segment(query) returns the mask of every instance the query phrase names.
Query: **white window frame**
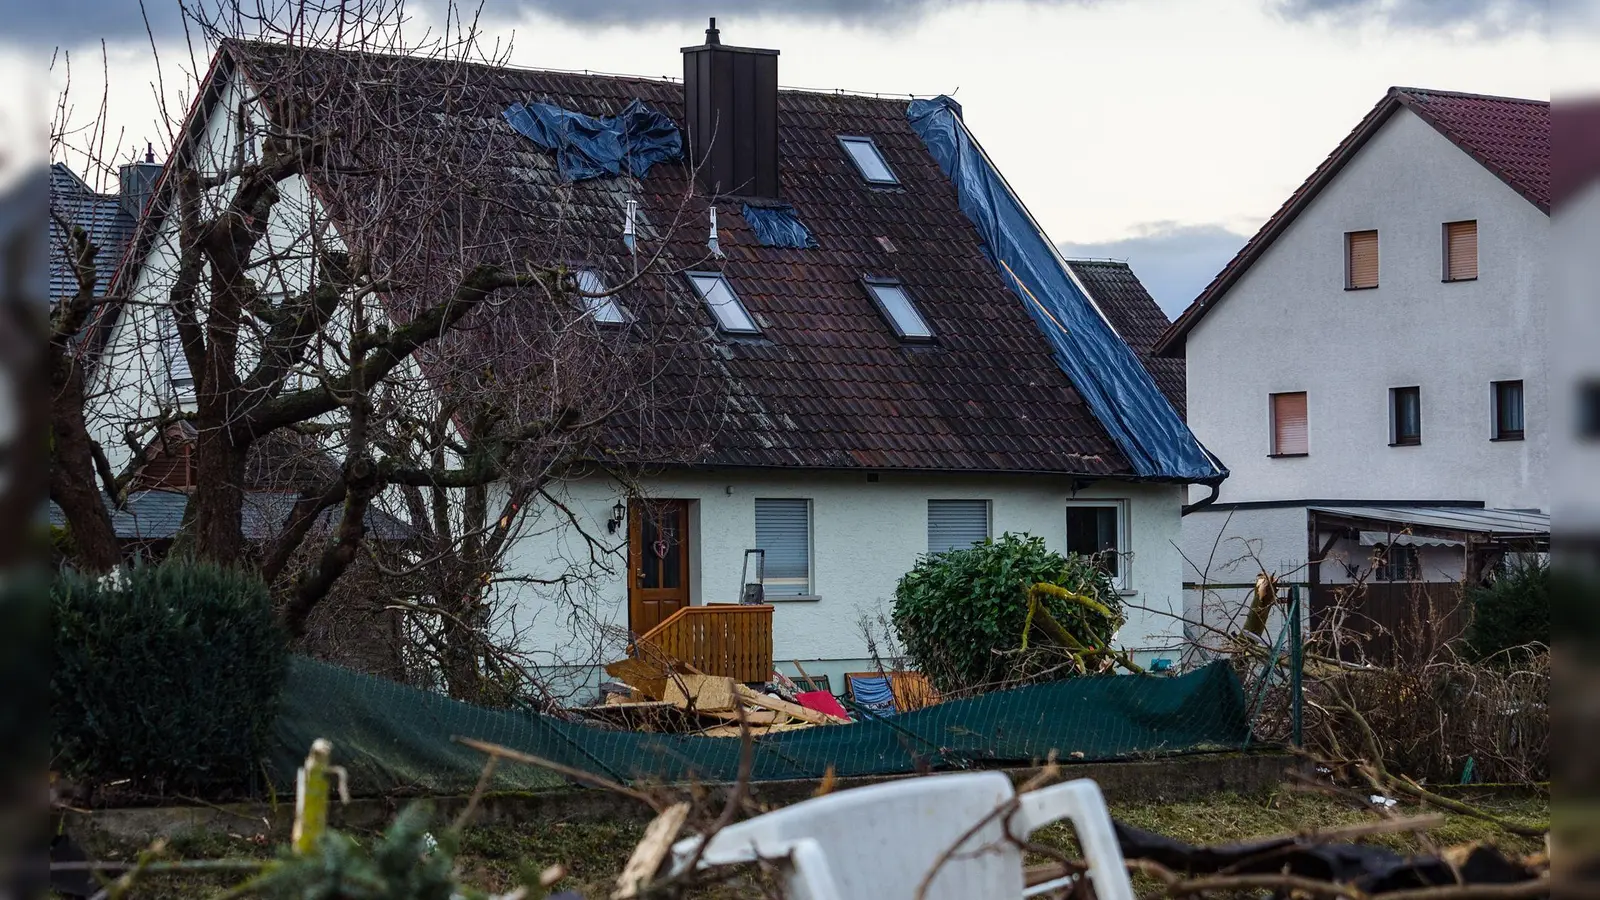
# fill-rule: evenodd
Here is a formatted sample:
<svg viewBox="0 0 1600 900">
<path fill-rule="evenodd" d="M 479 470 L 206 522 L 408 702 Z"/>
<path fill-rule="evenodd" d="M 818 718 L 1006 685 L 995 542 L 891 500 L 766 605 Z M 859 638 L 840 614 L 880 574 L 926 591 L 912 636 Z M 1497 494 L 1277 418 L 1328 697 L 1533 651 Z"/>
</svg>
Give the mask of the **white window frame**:
<svg viewBox="0 0 1600 900">
<path fill-rule="evenodd" d="M 1117 558 L 1117 572 L 1112 581 L 1123 594 L 1133 593 L 1132 584 L 1133 555 L 1131 551 L 1130 502 L 1126 499 L 1109 498 L 1105 499 L 1074 499 L 1066 501 L 1062 522 L 1063 547 L 1068 550 L 1067 510 L 1075 508 L 1112 508 L 1116 510 Z"/>
<path fill-rule="evenodd" d="M 606 296 L 579 296 L 586 309 L 585 315 L 601 325 L 625 325 L 630 321 L 628 313 L 617 302 L 615 294 L 607 294 L 610 289 L 601 274 L 592 268 L 579 268 L 572 275 L 575 288 L 585 294 L 606 294 Z"/>
<path fill-rule="evenodd" d="M 936 334 L 931 324 L 904 283 L 897 279 L 871 276 L 862 277 L 862 284 L 882 316 L 891 326 L 900 340 L 908 342 L 929 343 L 935 340 Z M 897 291 L 904 302 L 905 310 L 916 319 L 911 323 L 903 322 L 879 290 Z M 920 324 L 920 331 L 908 330 L 908 324 L 914 328 Z"/>
<path fill-rule="evenodd" d="M 714 271 L 689 271 L 685 274 L 694 290 L 717 322 L 718 330 L 729 334 L 750 335 L 759 335 L 761 331 L 759 325 L 722 273 Z M 713 301 L 711 296 L 719 285 L 726 294 L 728 300 L 719 302 Z M 748 327 L 725 315 L 725 309 L 733 309 Z M 709 287 L 702 282 L 710 282 Z"/>
<path fill-rule="evenodd" d="M 842 135 L 837 136 L 838 142 L 862 178 L 869 184 L 888 186 L 899 185 L 900 181 L 872 137 L 861 135 Z M 868 165 L 863 163 L 857 148 L 862 152 L 869 153 L 882 168 L 884 175 L 880 176 L 870 173 Z"/>
<path fill-rule="evenodd" d="M 928 540 L 927 551 L 930 555 L 954 549 L 966 549 L 964 548 L 945 548 L 945 550 L 936 550 L 932 547 L 931 540 L 932 523 L 934 504 L 939 503 L 983 503 L 985 519 L 985 539 L 992 539 L 994 535 L 993 528 L 993 501 L 988 499 L 935 497 L 928 499 L 926 507 L 927 518 L 926 527 Z"/>
<path fill-rule="evenodd" d="M 815 535 L 815 507 L 812 499 L 796 497 L 757 497 L 752 505 L 752 532 L 754 532 L 760 503 L 771 501 L 796 502 L 805 504 L 806 532 L 806 584 L 803 592 L 796 594 L 773 594 L 765 587 L 766 572 L 762 572 L 763 593 L 766 602 L 799 601 L 816 600 Z M 763 556 L 763 569 L 766 562 Z"/>
<path fill-rule="evenodd" d="M 1492 442 L 1516 442 L 1525 440 L 1527 431 L 1527 382 L 1521 378 L 1505 378 L 1490 382 L 1490 438 Z M 1501 412 L 1501 385 L 1516 384 L 1519 404 L 1518 414 L 1523 428 L 1515 434 L 1500 429 Z"/>
</svg>

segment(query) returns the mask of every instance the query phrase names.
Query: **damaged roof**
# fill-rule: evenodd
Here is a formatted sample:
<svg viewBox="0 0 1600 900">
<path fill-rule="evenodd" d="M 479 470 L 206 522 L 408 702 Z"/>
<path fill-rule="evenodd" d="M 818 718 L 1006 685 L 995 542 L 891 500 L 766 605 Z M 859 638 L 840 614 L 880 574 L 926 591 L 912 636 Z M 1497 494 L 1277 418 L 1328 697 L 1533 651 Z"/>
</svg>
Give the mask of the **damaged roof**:
<svg viewBox="0 0 1600 900">
<path fill-rule="evenodd" d="M 1156 343 L 1155 354 L 1182 357 L 1185 337 L 1215 304 L 1398 110 L 1407 108 L 1547 215 L 1550 211 L 1550 103 L 1546 101 L 1392 86 L 1381 100 L 1245 244 Z"/>
<path fill-rule="evenodd" d="M 572 183 L 561 179 L 556 160 L 506 124 L 503 113 L 511 105 L 536 100 L 593 116 L 614 116 L 636 99 L 684 125 L 683 85 L 672 81 L 492 67 L 412 58 L 365 56 L 357 79 L 350 53 L 233 42 L 223 50 L 233 61 L 213 68 L 214 79 L 236 63 L 246 79 L 259 83 L 286 69 L 315 86 L 313 117 L 345 121 L 378 116 L 411 148 L 439 144 L 438 134 L 471 135 L 471 163 L 496 196 L 473 212 L 496 218 L 507 258 L 533 258 L 557 229 L 611 285 L 627 280 L 634 262 L 620 239 L 624 200 L 638 201 L 643 240 L 658 239 L 660 271 L 642 277 L 615 299 L 639 325 L 648 324 L 649 310 L 671 302 L 699 305 L 682 270 L 719 270 L 761 328 L 759 338 L 715 334 L 694 363 L 665 373 L 653 419 L 714 436 L 688 463 L 705 466 L 1053 473 L 1133 478 L 1134 470 L 1052 358 L 1052 349 L 990 261 L 951 184 L 907 120 L 906 100 L 782 90 L 776 105 L 782 195 L 816 242 L 815 249 L 761 246 L 733 198 L 718 199 L 722 259 L 706 259 L 707 204 L 686 162 L 657 163 L 644 177 L 610 176 Z M 1114 323 L 1143 342 L 1160 313 L 1126 267 L 1097 281 Z M 933 329 L 933 343 L 900 340 L 862 283 L 867 278 L 898 279 Z M 899 183 L 886 186 L 866 183 L 837 138 L 842 135 L 871 137 Z M 338 183 L 318 185 L 337 224 L 350 204 L 382 205 L 382 198 L 342 196 Z M 726 401 L 713 407 L 674 401 L 710 378 Z M 1169 371 L 1157 381 L 1181 410 L 1181 380 Z M 340 152 L 356 162 L 363 148 L 353 141 Z M 663 227 L 677 217 L 694 224 L 674 231 Z M 451 151 L 440 151 L 438 165 L 452 164 Z M 448 95 L 448 109 L 425 104 Z"/>
<path fill-rule="evenodd" d="M 1163 394 L 1181 416 L 1185 415 L 1186 374 L 1184 360 L 1159 357 L 1154 354 L 1154 346 L 1171 323 L 1126 262 L 1111 260 L 1086 260 L 1067 260 L 1073 273 L 1108 319 L 1118 334 L 1136 354 Z"/>
</svg>

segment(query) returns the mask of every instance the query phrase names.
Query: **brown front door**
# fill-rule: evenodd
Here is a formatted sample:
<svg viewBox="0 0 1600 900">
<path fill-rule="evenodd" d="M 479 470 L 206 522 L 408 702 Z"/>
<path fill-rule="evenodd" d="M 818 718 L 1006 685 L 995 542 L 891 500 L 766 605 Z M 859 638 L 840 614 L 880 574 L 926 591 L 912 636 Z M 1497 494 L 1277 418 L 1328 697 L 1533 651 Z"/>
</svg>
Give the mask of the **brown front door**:
<svg viewBox="0 0 1600 900">
<path fill-rule="evenodd" d="M 643 635 L 679 609 L 689 605 L 688 502 L 680 500 L 634 501 L 629 504 L 629 627 L 635 634 Z"/>
</svg>

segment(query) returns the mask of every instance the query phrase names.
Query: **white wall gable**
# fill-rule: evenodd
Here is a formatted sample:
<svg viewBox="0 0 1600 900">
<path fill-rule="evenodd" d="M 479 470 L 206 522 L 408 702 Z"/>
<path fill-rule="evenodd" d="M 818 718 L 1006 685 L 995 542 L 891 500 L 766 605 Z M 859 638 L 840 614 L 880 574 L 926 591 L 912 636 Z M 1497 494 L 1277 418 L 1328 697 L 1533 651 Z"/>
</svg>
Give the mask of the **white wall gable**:
<svg viewBox="0 0 1600 900">
<path fill-rule="evenodd" d="M 1233 472 L 1220 493 L 1224 502 L 1314 498 L 1474 499 L 1498 506 L 1546 507 L 1545 312 L 1548 217 L 1415 114 L 1401 107 L 1215 305 L 1186 338 L 1190 426 Z M 1301 390 L 1308 392 L 1310 455 L 1302 459 L 1269 459 L 1269 393 Z M 1515 444 L 1490 443 L 1490 381 L 1525 379 L 1529 440 Z M 1476 282 L 1442 283 L 1442 224 L 1469 218 L 1478 222 L 1480 277 Z M 1375 228 L 1380 232 L 1380 285 L 1372 290 L 1345 291 L 1344 233 Z M 1421 386 L 1423 435 L 1421 447 L 1389 447 L 1388 389 Z"/>
</svg>

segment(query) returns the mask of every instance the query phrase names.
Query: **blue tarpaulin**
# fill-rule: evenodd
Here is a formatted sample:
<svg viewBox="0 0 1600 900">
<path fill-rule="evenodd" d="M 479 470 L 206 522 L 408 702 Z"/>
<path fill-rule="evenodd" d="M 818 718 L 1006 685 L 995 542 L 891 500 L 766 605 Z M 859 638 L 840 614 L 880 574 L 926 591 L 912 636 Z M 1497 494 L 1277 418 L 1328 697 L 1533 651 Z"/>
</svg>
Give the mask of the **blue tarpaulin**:
<svg viewBox="0 0 1600 900">
<path fill-rule="evenodd" d="M 1077 284 L 1019 200 L 962 124 L 953 100 L 941 97 L 931 100 L 913 100 L 907 111 L 911 123 L 956 189 L 962 209 L 977 228 L 991 259 L 1053 346 L 1057 362 L 1139 476 L 1186 482 L 1216 483 L 1228 474 L 1203 448 L 1131 350 L 1104 319 Z"/>
<path fill-rule="evenodd" d="M 626 171 L 636 177 L 643 177 L 654 163 L 681 159 L 682 143 L 679 131 L 672 119 L 635 99 L 618 116 L 597 118 L 546 103 L 533 102 L 512 105 L 502 115 L 513 128 L 545 149 L 555 152 L 562 175 L 567 181 L 578 181 L 608 175 L 619 175 Z"/>
<path fill-rule="evenodd" d="M 799 219 L 793 206 L 788 204 L 772 204 L 756 206 L 746 203 L 743 207 L 743 216 L 755 234 L 759 243 L 764 246 L 803 249 L 816 249 L 818 245 L 806 227 Z"/>
</svg>

